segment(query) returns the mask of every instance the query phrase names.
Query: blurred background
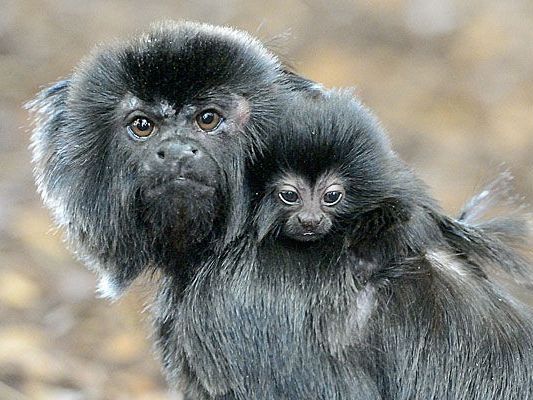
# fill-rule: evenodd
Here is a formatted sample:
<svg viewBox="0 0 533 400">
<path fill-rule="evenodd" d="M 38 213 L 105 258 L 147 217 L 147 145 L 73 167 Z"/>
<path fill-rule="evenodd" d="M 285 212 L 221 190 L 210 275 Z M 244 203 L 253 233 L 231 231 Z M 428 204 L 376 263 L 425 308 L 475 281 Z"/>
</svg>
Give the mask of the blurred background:
<svg viewBox="0 0 533 400">
<path fill-rule="evenodd" d="M 74 0 L 1 0 L 0 23 L 0 399 L 175 399 L 180 395 L 168 393 L 151 346 L 149 317 L 144 311 L 148 297 L 138 286 L 115 304 L 95 298 L 95 278 L 73 259 L 61 243 L 61 233 L 55 231 L 35 192 L 30 167 L 28 117 L 21 106 L 42 87 L 68 75 L 79 60 L 97 44 L 128 36 L 161 19 L 189 19 L 240 27 L 265 41 L 300 73 L 327 86 L 353 86 L 368 106 L 373 109 L 390 134 L 396 149 L 428 184 L 447 212 L 456 213 L 464 201 L 505 167 L 513 172 L 517 189 L 530 203 L 533 198 L 533 4 L 530 0 L 378 0 L 374 1 L 310 0 L 134 1 Z M 533 305 L 532 296 L 518 290 L 517 295 Z"/>
</svg>

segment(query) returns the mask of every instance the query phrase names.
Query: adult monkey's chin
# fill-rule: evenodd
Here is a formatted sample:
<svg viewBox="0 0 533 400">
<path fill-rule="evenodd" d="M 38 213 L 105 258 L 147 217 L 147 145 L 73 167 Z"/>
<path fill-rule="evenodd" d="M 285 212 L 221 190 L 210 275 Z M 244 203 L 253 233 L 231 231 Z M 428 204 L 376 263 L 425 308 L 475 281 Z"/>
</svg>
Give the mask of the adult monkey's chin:
<svg viewBox="0 0 533 400">
<path fill-rule="evenodd" d="M 143 197 L 148 203 L 159 200 L 163 196 L 171 202 L 174 201 L 184 203 L 191 201 L 195 203 L 193 206 L 198 207 L 199 203 L 208 202 L 212 202 L 217 190 L 216 188 L 201 181 L 183 177 L 178 177 L 166 182 L 150 187 L 143 191 Z"/>
<path fill-rule="evenodd" d="M 198 190 L 193 192 L 182 191 L 171 189 L 150 198 L 143 206 L 143 219 L 152 235 L 163 241 L 173 236 L 172 245 L 177 249 L 186 250 L 189 245 L 193 245 L 206 238 L 219 223 L 220 205 L 221 200 L 213 187 L 202 187 L 206 189 L 202 192 Z"/>
</svg>

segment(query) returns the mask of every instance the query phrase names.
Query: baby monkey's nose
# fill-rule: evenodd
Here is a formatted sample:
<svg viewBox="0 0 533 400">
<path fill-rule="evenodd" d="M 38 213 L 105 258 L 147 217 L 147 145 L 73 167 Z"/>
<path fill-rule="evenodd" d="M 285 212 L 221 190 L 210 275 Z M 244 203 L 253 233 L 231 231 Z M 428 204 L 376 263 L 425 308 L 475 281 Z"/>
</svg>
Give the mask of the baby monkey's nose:
<svg viewBox="0 0 533 400">
<path fill-rule="evenodd" d="M 318 227 L 324 216 L 320 213 L 310 213 L 306 212 L 308 213 L 300 213 L 298 216 L 298 220 L 302 226 L 303 227 L 307 229 L 314 229 Z"/>
</svg>

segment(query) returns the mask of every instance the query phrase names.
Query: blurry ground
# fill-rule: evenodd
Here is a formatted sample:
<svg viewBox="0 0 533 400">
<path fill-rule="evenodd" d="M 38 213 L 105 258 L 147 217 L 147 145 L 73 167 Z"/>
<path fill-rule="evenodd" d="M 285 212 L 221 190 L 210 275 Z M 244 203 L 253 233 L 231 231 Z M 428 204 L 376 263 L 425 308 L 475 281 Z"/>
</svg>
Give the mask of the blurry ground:
<svg viewBox="0 0 533 400">
<path fill-rule="evenodd" d="M 71 69 L 96 43 L 126 36 L 161 18 L 184 18 L 231 25 L 250 31 L 264 40 L 290 32 L 272 43 L 302 73 L 329 86 L 353 86 L 383 122 L 400 154 L 420 173 L 447 211 L 456 211 L 461 203 L 506 163 L 516 177 L 516 185 L 531 203 L 533 196 L 533 1 L 527 0 L 500 1 L 496 0 L 383 0 L 373 1 L 289 0 L 259 1 L 241 0 L 209 1 L 138 1 L 1 0 L 0 23 L 0 399 L 170 399 L 150 347 L 148 315 L 142 314 L 144 298 L 137 289 L 116 305 L 94 298 L 94 278 L 63 249 L 59 234 L 53 232 L 47 215 L 34 192 L 28 150 L 27 114 L 20 108 L 40 87 L 68 74 Z"/>
</svg>

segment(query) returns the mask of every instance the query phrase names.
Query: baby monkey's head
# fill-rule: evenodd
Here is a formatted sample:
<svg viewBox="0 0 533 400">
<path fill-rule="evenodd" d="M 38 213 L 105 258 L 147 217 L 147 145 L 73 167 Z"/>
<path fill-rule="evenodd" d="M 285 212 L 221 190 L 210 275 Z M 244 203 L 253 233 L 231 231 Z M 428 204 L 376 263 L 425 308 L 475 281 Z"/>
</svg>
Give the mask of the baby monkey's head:
<svg viewBox="0 0 533 400">
<path fill-rule="evenodd" d="M 334 241 L 340 243 L 342 238 L 348 239 L 362 235 L 379 237 L 377 233 L 396 222 L 399 213 L 404 213 L 403 198 L 410 185 L 410 176 L 392 151 L 386 136 L 370 113 L 349 92 L 332 90 L 320 98 L 305 96 L 295 96 L 286 106 L 278 127 L 268 135 L 265 141 L 265 150 L 251 166 L 251 184 L 255 191 L 254 222 L 260 240 L 266 237 L 285 238 L 302 242 Z"/>
<path fill-rule="evenodd" d="M 330 232 L 334 224 L 335 216 L 343 207 L 343 202 L 346 194 L 342 177 L 334 173 L 326 173 L 322 175 L 314 182 L 309 181 L 306 177 L 297 173 L 287 173 L 274 182 L 272 194 L 277 197 L 276 207 L 279 207 L 282 222 L 281 233 L 293 239 L 303 241 L 311 241 L 320 239 Z"/>
</svg>

